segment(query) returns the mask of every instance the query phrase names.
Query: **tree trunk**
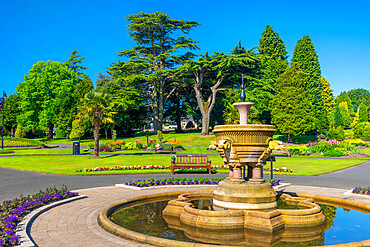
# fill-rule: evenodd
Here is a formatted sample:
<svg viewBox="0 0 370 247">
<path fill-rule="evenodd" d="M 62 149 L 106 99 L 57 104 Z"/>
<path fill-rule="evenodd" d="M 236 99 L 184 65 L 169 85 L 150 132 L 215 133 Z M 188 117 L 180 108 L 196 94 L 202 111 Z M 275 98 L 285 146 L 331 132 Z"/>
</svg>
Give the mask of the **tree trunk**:
<svg viewBox="0 0 370 247">
<path fill-rule="evenodd" d="M 107 141 L 108 137 L 108 132 L 106 128 L 104 129 L 105 133 L 105 138 Z"/>
<path fill-rule="evenodd" d="M 202 112 L 202 128 L 201 135 L 208 135 L 209 133 L 209 126 L 210 116 L 210 112 L 208 108 L 206 108 L 205 112 L 204 110 L 204 115 Z"/>
<path fill-rule="evenodd" d="M 49 126 L 48 136 L 47 139 L 53 139 L 53 132 L 54 126 L 55 125 L 51 124 Z"/>
<path fill-rule="evenodd" d="M 183 133 L 183 132 L 181 124 L 181 115 L 178 113 L 176 113 L 176 120 L 177 128 L 176 133 Z"/>
<path fill-rule="evenodd" d="M 99 155 L 99 141 L 100 123 L 100 113 L 96 112 L 94 114 L 94 121 L 93 119 L 94 127 L 94 137 L 95 143 L 94 148 L 95 156 L 92 158 L 100 158 Z"/>
<path fill-rule="evenodd" d="M 288 134 L 288 143 L 291 143 L 292 141 L 291 134 Z"/>
<path fill-rule="evenodd" d="M 158 122 L 159 118 L 158 113 L 158 93 L 156 87 L 157 83 L 154 83 L 154 85 L 152 91 L 153 105 L 152 103 L 153 117 L 153 123 L 154 135 L 157 135 L 158 127 L 159 123 Z"/>
</svg>

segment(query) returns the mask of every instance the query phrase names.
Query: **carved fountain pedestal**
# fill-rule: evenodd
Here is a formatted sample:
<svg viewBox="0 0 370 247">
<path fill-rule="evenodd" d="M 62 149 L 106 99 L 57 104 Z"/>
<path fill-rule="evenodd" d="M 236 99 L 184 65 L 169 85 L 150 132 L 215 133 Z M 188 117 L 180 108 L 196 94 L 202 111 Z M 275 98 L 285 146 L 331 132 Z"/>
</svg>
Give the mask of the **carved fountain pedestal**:
<svg viewBox="0 0 370 247">
<path fill-rule="evenodd" d="M 241 124 L 237 125 L 225 125 L 215 126 L 213 131 L 216 136 L 217 149 L 225 164 L 229 166 L 229 176 L 226 180 L 221 182 L 213 194 L 213 204 L 222 208 L 237 209 L 260 210 L 267 210 L 276 209 L 277 205 L 276 198 L 277 193 L 275 192 L 270 183 L 268 183 L 262 178 L 261 169 L 266 164 L 266 159 L 270 156 L 269 143 L 272 139 L 272 137 L 276 130 L 273 125 L 251 124 L 247 124 L 248 111 L 254 103 L 242 102 L 233 104 L 239 111 Z M 248 172 L 245 180 L 242 175 L 244 168 Z"/>
</svg>

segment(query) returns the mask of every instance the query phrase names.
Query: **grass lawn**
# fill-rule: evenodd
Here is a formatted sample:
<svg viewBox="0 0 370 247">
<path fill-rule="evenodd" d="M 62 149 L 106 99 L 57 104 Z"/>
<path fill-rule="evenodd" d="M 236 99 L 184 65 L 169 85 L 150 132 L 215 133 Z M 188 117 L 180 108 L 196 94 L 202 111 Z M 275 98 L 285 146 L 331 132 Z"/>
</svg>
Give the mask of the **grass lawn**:
<svg viewBox="0 0 370 247">
<path fill-rule="evenodd" d="M 75 172 L 76 170 L 85 168 L 100 167 L 128 166 L 133 165 L 170 165 L 170 155 L 160 155 L 144 154 L 142 155 L 106 155 L 101 159 L 92 159 L 92 156 L 88 155 L 72 156 L 37 156 L 9 157 L 4 157 L 0 158 L 0 166 L 9 168 L 46 173 L 53 173 L 66 175 L 109 174 L 142 173 L 169 173 L 169 170 L 142 170 L 120 171 L 109 171 L 82 173 Z M 361 160 L 323 159 L 291 158 L 277 157 L 277 161 L 274 163 L 274 167 L 286 167 L 294 171 L 289 175 L 317 175 L 341 169 L 365 162 Z M 223 165 L 222 159 L 218 156 L 208 156 L 214 165 Z"/>
<path fill-rule="evenodd" d="M 179 134 L 172 132 L 163 132 L 164 141 L 173 141 L 176 137 L 176 139 L 181 141 L 183 146 L 202 146 L 207 148 L 210 144 L 210 142 L 216 140 L 215 136 L 212 132 L 207 136 L 201 136 L 200 131 L 195 133 L 193 132 L 187 132 Z M 47 143 L 70 144 L 76 141 L 63 138 L 55 138 L 51 140 L 41 139 L 35 139 Z M 119 138 L 116 140 L 124 140 L 128 142 L 134 142 L 137 140 L 142 140 L 145 146 L 147 142 L 147 136 L 138 136 L 127 138 Z M 89 139 L 81 140 L 81 144 L 88 145 L 86 144 L 94 143 L 94 139 Z M 150 135 L 149 138 L 152 138 L 158 141 L 156 135 Z M 109 142 L 104 138 L 100 138 L 100 142 Z"/>
<path fill-rule="evenodd" d="M 360 150 L 361 152 L 365 154 L 370 155 L 370 148 L 367 148 Z"/>
</svg>

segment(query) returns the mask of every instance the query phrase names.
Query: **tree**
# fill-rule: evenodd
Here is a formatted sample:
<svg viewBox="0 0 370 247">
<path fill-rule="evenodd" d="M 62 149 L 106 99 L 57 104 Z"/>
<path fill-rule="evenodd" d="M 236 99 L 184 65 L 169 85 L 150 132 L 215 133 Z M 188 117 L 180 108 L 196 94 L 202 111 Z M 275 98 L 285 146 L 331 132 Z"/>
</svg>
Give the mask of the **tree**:
<svg viewBox="0 0 370 247">
<path fill-rule="evenodd" d="M 195 21 L 175 20 L 165 13 L 141 13 L 127 16 L 129 36 L 133 38 L 136 46 L 131 49 L 120 52 L 119 56 L 125 56 L 129 58 L 129 62 L 125 63 L 117 63 L 116 66 L 120 64 L 122 69 L 133 72 L 120 77 L 127 81 L 139 81 L 145 85 L 145 91 L 150 95 L 147 98 L 151 100 L 150 104 L 153 112 L 154 128 L 155 135 L 158 130 L 162 130 L 163 114 L 165 103 L 175 90 L 167 87 L 172 76 L 172 72 L 177 66 L 182 65 L 185 61 L 194 57 L 194 56 L 189 50 L 198 49 L 196 42 L 185 36 L 177 36 L 177 33 L 187 34 L 195 27 L 199 24 Z M 185 54 L 179 54 L 182 49 L 188 50 Z"/>
<path fill-rule="evenodd" d="M 335 102 L 338 104 L 342 103 L 340 102 L 345 102 L 347 103 L 348 111 L 349 113 L 353 113 L 352 103 L 350 98 L 348 96 L 347 92 L 345 91 L 343 92 L 342 92 L 336 97 Z"/>
<path fill-rule="evenodd" d="M 70 108 L 74 101 L 72 94 L 78 81 L 77 74 L 71 70 L 70 70 L 63 64 L 59 62 L 44 61 L 40 61 L 32 67 L 27 76 L 25 76 L 25 81 L 20 83 L 17 88 L 17 93 L 20 98 L 19 106 L 20 106 L 21 113 L 17 119 L 18 123 L 19 124 L 28 131 L 32 130 L 35 131 L 45 131 L 48 127 L 48 138 L 52 140 L 54 126 L 57 125 L 59 115 Z"/>
<path fill-rule="evenodd" d="M 264 56 L 268 57 L 274 60 L 279 60 L 286 61 L 288 57 L 287 54 L 284 42 L 283 42 L 278 33 L 274 32 L 274 31 L 270 25 L 267 25 L 265 30 L 262 34 L 258 48 L 259 53 Z"/>
<path fill-rule="evenodd" d="M 182 76 L 189 76 L 193 78 L 192 81 L 193 88 L 196 94 L 196 97 L 199 109 L 202 115 L 202 135 L 207 135 L 209 132 L 209 126 L 211 114 L 216 102 L 217 92 L 231 89 L 240 86 L 235 83 L 238 77 L 239 77 L 243 74 L 250 85 L 253 85 L 261 75 L 261 65 L 259 60 L 259 56 L 251 51 L 246 53 L 233 55 L 227 55 L 220 53 L 216 53 L 210 57 L 207 53 L 201 56 L 198 61 L 189 61 L 183 66 L 179 68 L 179 73 Z M 221 85 L 225 86 L 222 89 Z"/>
<path fill-rule="evenodd" d="M 344 126 L 344 122 L 343 117 L 342 115 L 338 104 L 337 103 L 335 108 L 334 115 L 334 125 L 335 127 Z"/>
<path fill-rule="evenodd" d="M 328 124 L 327 113 L 324 106 L 322 95 L 322 85 L 320 81 L 321 71 L 320 66 L 316 52 L 314 46 L 310 37 L 307 35 L 299 39 L 294 50 L 292 61 L 298 64 L 302 71 L 308 74 L 308 87 L 307 85 L 308 92 L 308 96 L 310 100 L 310 104 L 316 105 L 316 109 L 317 113 L 315 119 L 319 132 L 321 132 L 328 129 Z"/>
<path fill-rule="evenodd" d="M 335 100 L 334 102 L 333 92 L 330 86 L 330 83 L 322 76 L 321 75 L 320 79 L 322 86 L 322 95 L 323 101 L 327 114 L 330 115 L 330 113 L 334 110 L 335 106 Z"/>
<path fill-rule="evenodd" d="M 75 50 L 74 49 L 71 53 L 71 55 L 67 62 L 65 62 L 65 64 L 68 68 L 69 69 L 79 74 L 77 75 L 82 78 L 88 78 L 88 76 L 83 73 L 83 71 L 89 69 L 80 64 L 82 64 L 82 60 L 86 58 L 81 56 L 83 55 L 77 54 L 79 53 Z"/>
<path fill-rule="evenodd" d="M 342 116 L 343 121 L 343 125 L 342 127 L 344 128 L 349 127 L 351 122 L 351 118 L 348 110 L 347 102 L 341 102 L 339 105 L 340 112 Z"/>
<path fill-rule="evenodd" d="M 367 106 L 363 103 L 361 103 L 359 107 L 359 123 L 364 122 L 368 122 L 368 117 Z"/>
<path fill-rule="evenodd" d="M 13 94 L 11 95 L 5 99 L 4 110 L 4 129 L 11 132 L 11 136 L 13 137 L 15 136 L 15 132 L 17 128 L 17 117 L 20 115 L 21 111 L 19 107 L 19 104 L 20 98 L 17 94 Z M 1 113 L 0 118 L 1 119 L 2 119 L 2 115 Z"/>
<path fill-rule="evenodd" d="M 78 106 L 79 113 L 76 117 L 80 122 L 87 118 L 91 116 L 93 117 L 94 133 L 94 139 L 95 141 L 94 146 L 94 150 L 95 154 L 94 158 L 99 158 L 99 135 L 101 123 L 103 118 L 105 118 L 105 121 L 113 123 L 113 119 L 110 119 L 114 112 L 110 111 L 113 105 L 110 102 L 110 97 L 106 94 L 101 93 L 94 91 L 90 91 L 92 92 L 87 93 L 82 101 L 82 105 Z"/>
<path fill-rule="evenodd" d="M 361 102 L 368 106 L 370 106 L 370 91 L 366 89 L 358 88 L 360 89 L 354 89 L 347 92 L 348 96 L 350 99 L 351 100 L 354 111 L 357 111 L 357 109 L 361 103 Z"/>
<path fill-rule="evenodd" d="M 277 78 L 276 85 L 277 93 L 272 101 L 272 122 L 279 131 L 284 134 L 288 134 L 288 143 L 292 140 L 291 135 L 301 135 L 312 129 L 313 121 L 313 107 L 307 96 L 308 93 L 307 88 L 309 75 L 300 70 L 299 65 L 295 63 L 292 63 L 291 67 L 287 67 L 286 71 Z"/>
</svg>

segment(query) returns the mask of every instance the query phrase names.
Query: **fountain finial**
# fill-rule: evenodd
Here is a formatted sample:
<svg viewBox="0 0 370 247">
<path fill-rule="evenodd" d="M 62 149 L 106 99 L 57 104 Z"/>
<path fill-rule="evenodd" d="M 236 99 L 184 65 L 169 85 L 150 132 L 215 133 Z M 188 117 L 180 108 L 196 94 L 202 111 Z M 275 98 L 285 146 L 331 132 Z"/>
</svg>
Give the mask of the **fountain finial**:
<svg viewBox="0 0 370 247">
<path fill-rule="evenodd" d="M 242 73 L 242 78 L 241 91 L 240 96 L 241 102 L 244 102 L 246 98 L 245 89 L 244 80 L 244 76 Z"/>
</svg>

